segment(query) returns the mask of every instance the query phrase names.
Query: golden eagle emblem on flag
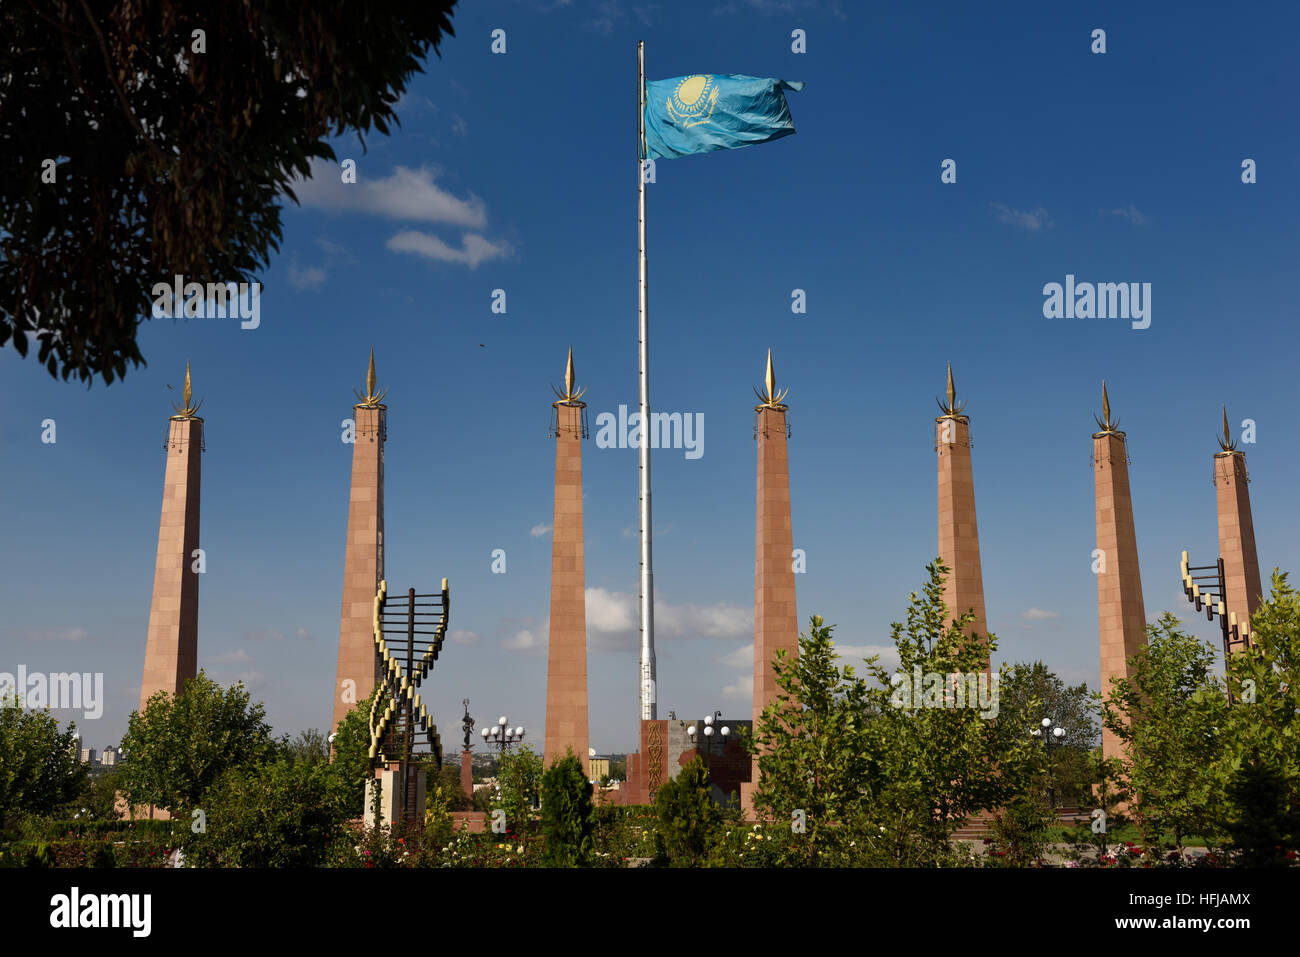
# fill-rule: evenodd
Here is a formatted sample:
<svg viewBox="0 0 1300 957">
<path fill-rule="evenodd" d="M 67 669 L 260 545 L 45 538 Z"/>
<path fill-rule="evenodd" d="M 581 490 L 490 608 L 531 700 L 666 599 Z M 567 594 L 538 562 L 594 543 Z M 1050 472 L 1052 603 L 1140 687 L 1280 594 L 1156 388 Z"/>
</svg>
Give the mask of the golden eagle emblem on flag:
<svg viewBox="0 0 1300 957">
<path fill-rule="evenodd" d="M 692 75 L 683 78 L 666 102 L 666 108 L 669 114 L 685 128 L 696 126 L 708 122 L 712 116 L 719 92 L 713 76 L 705 75 Z"/>
</svg>

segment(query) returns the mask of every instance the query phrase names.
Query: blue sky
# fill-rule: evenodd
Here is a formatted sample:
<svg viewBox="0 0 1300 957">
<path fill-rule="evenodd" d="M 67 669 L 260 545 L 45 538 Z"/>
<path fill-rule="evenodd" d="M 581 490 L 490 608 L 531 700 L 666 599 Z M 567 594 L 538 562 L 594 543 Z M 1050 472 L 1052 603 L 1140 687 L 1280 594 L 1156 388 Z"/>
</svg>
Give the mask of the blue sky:
<svg viewBox="0 0 1300 957">
<path fill-rule="evenodd" d="M 650 79 L 713 71 L 806 81 L 788 100 L 798 133 L 764 146 L 660 162 L 649 195 L 653 407 L 704 414 L 705 455 L 662 450 L 653 457 L 660 712 L 750 714 L 754 507 L 753 396 L 769 346 L 790 405 L 794 544 L 808 553 L 798 584 L 800 622 L 820 613 L 852 654 L 883 644 L 936 551 L 933 421 L 949 358 L 970 417 L 988 621 L 1004 661 L 1042 659 L 1067 679 L 1096 685 L 1098 668 L 1091 445 L 1103 376 L 1130 442 L 1133 494 L 1147 612 L 1187 614 L 1176 571 L 1181 549 L 1208 563 L 1217 550 L 1211 466 L 1222 401 L 1234 423 L 1254 419 L 1258 438 L 1247 450 L 1261 566 L 1300 565 L 1291 406 L 1298 215 L 1295 33 L 1300 16 L 1289 6 L 1177 4 L 1172 13 L 1115 4 L 838 4 L 733 0 L 720 4 L 464 3 L 454 16 L 456 35 L 410 84 L 394 135 L 337 141 L 338 157 L 357 160 L 356 186 L 325 165 L 286 212 L 283 249 L 262 276 L 261 327 L 243 331 L 236 320 L 149 320 L 139 334 L 148 365 L 108 388 L 59 383 L 9 349 L 0 353 L 0 462 L 11 494 L 0 551 L 0 670 L 104 672 L 105 716 L 79 725 L 92 746 L 117 742 L 137 702 L 157 539 L 165 429 L 187 357 L 205 407 L 200 662 L 219 681 L 245 680 L 279 733 L 327 725 L 335 671 L 351 447 L 339 441 L 372 346 L 390 410 L 386 470 L 387 578 L 393 591 L 451 580 L 453 635 L 424 695 L 452 748 L 464 696 L 482 725 L 505 713 L 541 744 L 554 450 L 545 430 L 570 343 L 594 428 L 584 456 L 592 746 L 603 752 L 634 748 L 636 724 L 636 451 L 595 447 L 595 415 L 636 401 L 635 51 L 644 38 Z M 1077 281 L 1151 283 L 1151 322 L 1043 318 L 1044 284 Z M 57 444 L 39 441 L 44 418 L 57 421 Z M 791 313 L 792 289 L 806 290 L 807 314 Z M 1258 183 L 1240 182 L 1244 158 L 1257 161 Z M 1091 54 L 1093 28 L 1106 29 L 1106 54 Z M 495 548 L 506 549 L 507 574 L 490 573 Z M 807 31 L 807 53 L 790 52 L 794 29 Z M 946 158 L 957 161 L 957 183 L 939 182 Z M 492 290 L 506 290 L 506 314 L 492 314 Z M 506 54 L 490 53 L 495 28 L 506 30 Z"/>
</svg>

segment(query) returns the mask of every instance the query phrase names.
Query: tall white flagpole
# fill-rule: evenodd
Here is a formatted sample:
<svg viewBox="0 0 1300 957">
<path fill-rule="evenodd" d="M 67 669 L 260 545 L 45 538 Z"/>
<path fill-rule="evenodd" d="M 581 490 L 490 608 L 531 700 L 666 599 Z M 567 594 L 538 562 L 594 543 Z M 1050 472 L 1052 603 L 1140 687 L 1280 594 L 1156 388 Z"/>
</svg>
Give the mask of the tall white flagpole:
<svg viewBox="0 0 1300 957">
<path fill-rule="evenodd" d="M 644 42 L 638 42 L 638 263 L 639 267 L 638 312 L 639 348 L 638 353 L 640 430 L 639 457 L 640 565 L 639 590 L 640 649 L 640 719 L 645 720 L 657 718 L 656 695 L 656 671 L 653 634 L 653 591 L 649 429 L 650 425 L 648 367 L 648 276 L 646 247 L 645 140 L 645 93 Z"/>
</svg>

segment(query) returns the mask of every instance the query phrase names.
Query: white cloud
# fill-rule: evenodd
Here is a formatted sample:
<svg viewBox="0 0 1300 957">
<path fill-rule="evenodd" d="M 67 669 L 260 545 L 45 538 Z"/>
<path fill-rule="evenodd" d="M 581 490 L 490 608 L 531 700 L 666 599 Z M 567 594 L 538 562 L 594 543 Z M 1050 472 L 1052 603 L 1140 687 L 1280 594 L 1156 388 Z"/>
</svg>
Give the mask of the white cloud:
<svg viewBox="0 0 1300 957">
<path fill-rule="evenodd" d="M 693 604 L 673 605 L 664 600 L 655 599 L 655 636 L 668 638 L 699 637 L 715 638 L 736 636 L 752 633 L 752 610 L 723 603 L 702 606 Z M 586 593 L 587 624 L 589 630 L 613 638 L 599 643 L 606 648 L 630 646 L 637 630 L 637 598 L 634 594 L 613 592 L 601 588 L 587 588 Z"/>
<path fill-rule="evenodd" d="M 321 285 L 327 277 L 324 270 L 313 266 L 303 269 L 299 269 L 295 262 L 290 264 L 289 271 L 289 282 L 295 289 L 310 289 Z"/>
<path fill-rule="evenodd" d="M 735 681 L 721 688 L 721 696 L 725 699 L 753 699 L 753 678 L 752 673 L 738 677 Z"/>
<path fill-rule="evenodd" d="M 412 253 L 437 261 L 466 265 L 472 270 L 483 262 L 506 257 L 510 251 L 509 245 L 503 242 L 493 242 L 476 233 L 465 233 L 462 238 L 462 245 L 459 250 L 435 235 L 414 230 L 404 230 L 391 237 L 385 245 L 391 251 Z"/>
<path fill-rule="evenodd" d="M 1031 607 L 1022 613 L 1023 618 L 1029 620 L 1047 620 L 1059 618 L 1060 614 L 1054 611 L 1046 610 L 1035 607 Z"/>
<path fill-rule="evenodd" d="M 717 659 L 718 662 L 728 667 L 738 668 L 745 667 L 752 667 L 754 646 L 751 642 Z"/>
<path fill-rule="evenodd" d="M 469 630 L 457 629 L 449 632 L 448 636 L 453 643 L 464 644 L 476 644 L 479 640 L 478 634 Z"/>
<path fill-rule="evenodd" d="M 506 649 L 514 651 L 519 651 L 531 654 L 540 654 L 546 647 L 546 636 L 548 632 L 548 624 L 542 628 L 536 630 L 528 629 L 520 630 L 512 637 L 505 640 L 503 644 Z"/>
<path fill-rule="evenodd" d="M 634 596 L 610 592 L 602 588 L 586 588 L 585 593 L 585 603 L 588 630 L 604 633 L 615 633 L 630 632 L 636 629 L 636 600 Z"/>
<path fill-rule="evenodd" d="M 294 633 L 294 637 L 305 640 L 314 640 L 314 636 L 305 628 L 298 628 Z"/>
<path fill-rule="evenodd" d="M 1145 225 L 1148 221 L 1147 217 L 1143 214 L 1133 205 L 1130 204 L 1126 207 L 1100 211 L 1110 215 L 1122 218 L 1127 219 L 1135 226 Z"/>
<path fill-rule="evenodd" d="M 533 537 L 542 537 L 550 533 L 552 529 L 552 526 L 548 524 L 539 524 L 531 527 L 529 534 Z"/>
<path fill-rule="evenodd" d="M 292 187 L 303 207 L 358 211 L 394 219 L 445 224 L 483 230 L 488 222 L 483 201 L 472 194 L 465 198 L 458 197 L 438 186 L 435 181 L 439 171 L 435 167 L 423 166 L 418 169 L 397 166 L 388 177 L 367 180 L 360 172 L 356 183 L 343 183 L 337 164 L 314 160 L 311 165 L 312 178 L 306 181 L 294 180 Z"/>
<path fill-rule="evenodd" d="M 467 133 L 467 125 L 464 119 L 457 114 L 453 114 L 452 131 L 456 136 L 465 136 Z"/>
<path fill-rule="evenodd" d="M 836 655 L 842 659 L 848 659 L 847 663 L 859 666 L 863 664 L 865 659 L 874 656 L 880 656 L 877 664 L 888 669 L 897 666 L 899 659 L 897 649 L 894 645 L 852 645 L 833 642 Z"/>
<path fill-rule="evenodd" d="M 1032 232 L 1038 231 L 1050 223 L 1047 210 L 1041 207 L 1036 207 L 1032 210 L 1027 211 L 1011 208 L 999 203 L 991 203 L 992 206 L 1001 222 Z"/>
</svg>

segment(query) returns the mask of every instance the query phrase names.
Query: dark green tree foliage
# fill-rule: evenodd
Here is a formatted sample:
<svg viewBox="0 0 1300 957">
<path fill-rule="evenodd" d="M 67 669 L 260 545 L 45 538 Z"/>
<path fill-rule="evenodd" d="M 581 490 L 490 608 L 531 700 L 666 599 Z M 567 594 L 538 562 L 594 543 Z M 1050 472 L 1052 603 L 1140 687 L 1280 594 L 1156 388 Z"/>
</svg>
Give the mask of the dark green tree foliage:
<svg viewBox="0 0 1300 957">
<path fill-rule="evenodd" d="M 974 812 L 1005 806 L 1042 772 L 1042 755 L 1019 720 L 1003 720 L 990 685 L 984 686 L 988 707 L 943 707 L 929 692 L 902 697 L 891 672 L 869 658 L 866 671 L 876 680 L 873 688 L 849 666 L 838 667 L 829 627 L 814 615 L 808 634 L 800 638 L 800 656 L 792 662 L 778 651 L 774 664 L 781 693 L 760 718 L 753 743 L 759 751 L 760 781 L 754 805 L 803 837 L 789 845 L 800 859 L 785 862 L 828 865 L 931 866 L 953 863 L 950 835 Z M 995 647 L 994 635 L 967 637 L 970 613 L 953 620 L 941 599 L 946 568 L 938 560 L 927 567 L 929 579 L 920 595 L 913 593 L 905 621 L 891 628 L 902 676 L 983 673 L 986 653 Z"/>
<path fill-rule="evenodd" d="M 1238 703 L 1229 709 L 1227 738 L 1232 744 L 1218 762 L 1217 775 L 1225 793 L 1221 827 L 1229 844 L 1247 866 L 1270 866 L 1283 862 L 1288 854 L 1300 850 L 1300 595 L 1288 585 L 1287 575 L 1274 571 L 1270 596 L 1252 616 L 1251 649 L 1233 655 L 1228 667 L 1227 682 Z"/>
<path fill-rule="evenodd" d="M 1069 687 L 1042 662 L 1020 663 L 1003 670 L 1000 688 L 1000 720 L 1020 720 L 1027 734 L 1046 716 L 1067 733 L 1057 742 L 1055 738 L 1047 752 L 1047 765 L 1045 777 L 1033 785 L 1033 790 L 1044 803 L 1048 803 L 1047 787 L 1054 789 L 1056 805 L 1082 806 L 1091 802 L 1092 786 L 1097 780 L 1090 753 L 1100 745 L 1099 710 L 1085 682 Z"/>
<path fill-rule="evenodd" d="M 545 861 L 551 866 L 565 867 L 586 866 L 593 862 L 595 817 L 592 800 L 592 786 L 583 770 L 581 762 L 569 749 L 564 758 L 556 760 L 543 775 L 541 785 L 541 832 L 543 836 Z"/>
<path fill-rule="evenodd" d="M 1215 648 L 1181 630 L 1177 618 L 1166 612 L 1154 625 L 1148 625 L 1148 646 L 1129 660 L 1129 678 L 1115 680 L 1103 707 L 1103 721 L 1124 745 L 1126 781 L 1133 794 L 1132 813 L 1148 847 L 1159 847 L 1163 834 L 1171 833 L 1178 848 L 1188 835 L 1213 836 L 1221 830 L 1223 777 L 1215 770 L 1221 756 L 1234 745 L 1224 687 L 1212 674 L 1216 656 Z"/>
<path fill-rule="evenodd" d="M 84 786 L 86 771 L 80 763 L 76 747 L 75 724 L 62 731 L 49 710 L 29 710 L 16 706 L 14 699 L 0 702 L 0 828 L 8 813 L 19 811 L 38 814 L 50 814 L 72 799 Z"/>
<path fill-rule="evenodd" d="M 323 761 L 296 761 L 283 757 L 265 764 L 232 769 L 224 774 L 204 798 L 205 827 L 196 833 L 191 822 L 184 845 L 188 863 L 197 866 L 267 867 L 309 867 L 322 865 L 332 845 L 345 838 L 343 824 L 346 814 L 342 782 Z"/>
<path fill-rule="evenodd" d="M 223 689 L 200 671 L 174 698 L 161 691 L 149 699 L 143 712 L 133 712 L 121 746 L 127 757 L 118 770 L 119 787 L 131 805 L 151 804 L 181 812 L 198 806 L 205 793 L 225 771 L 263 762 L 276 748 L 261 703 L 252 703 L 242 683 Z"/>
<path fill-rule="evenodd" d="M 308 176 L 310 158 L 336 159 L 326 138 L 350 131 L 387 134 L 395 104 L 427 54 L 453 33 L 449 19 L 455 0 L 397 0 L 377 5 L 332 0 L 295 4 L 82 0 L 0 3 L 0 347 L 11 339 L 21 356 L 38 340 L 38 360 L 52 373 L 109 383 L 143 360 L 136 341 L 137 324 L 152 313 L 152 286 L 180 274 L 186 282 L 244 282 L 267 263 L 282 237 L 279 201 L 295 176 Z"/>
<path fill-rule="evenodd" d="M 369 714 L 375 696 L 381 693 L 381 687 L 376 687 L 370 696 L 355 705 L 339 723 L 333 745 L 334 755 L 331 770 L 344 786 L 348 795 L 345 799 L 349 816 L 358 818 L 363 816 L 365 809 L 365 783 L 374 776 L 369 759 Z"/>
<path fill-rule="evenodd" d="M 719 829 L 721 814 L 711 797 L 711 787 L 708 772 L 700 758 L 696 756 L 673 778 L 660 787 L 656 795 L 655 807 L 658 820 L 656 838 L 657 864 L 678 867 L 699 866 L 706 858 Z"/>
<path fill-rule="evenodd" d="M 502 807 L 506 813 L 506 826 L 509 831 L 523 836 L 532 829 L 533 812 L 539 797 L 541 784 L 545 768 L 542 757 L 534 752 L 528 745 L 522 745 L 501 757 L 498 772 L 499 800 L 492 807 Z"/>
</svg>

